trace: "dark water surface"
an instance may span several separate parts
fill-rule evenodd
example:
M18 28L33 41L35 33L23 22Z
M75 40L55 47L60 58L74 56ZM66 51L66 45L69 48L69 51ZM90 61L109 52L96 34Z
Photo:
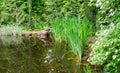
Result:
M70 53L70 52L69 48L64 44L66 43L61 43L57 42L56 44L51 44L46 46L46 45L41 42L38 38L34 37L11 37L3 36L5 37L0 37L0 73L86 73L84 72L83 72L83 68L80 64L76 62L77 60L74 54ZM101 72L91 72L94 73L103 73Z

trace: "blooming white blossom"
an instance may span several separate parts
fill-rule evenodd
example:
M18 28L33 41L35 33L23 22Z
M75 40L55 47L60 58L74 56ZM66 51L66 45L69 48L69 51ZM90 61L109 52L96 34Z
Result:
M109 16L113 16L115 14L115 10L113 13L112 11L109 15Z
M118 53L118 50L115 50L115 53Z
M109 52L106 52L106 55L109 55Z
M102 5L102 4L101 0L97 0L96 5L97 7L101 7Z
M111 8L109 12L113 12L113 8L112 10Z
M110 26L113 27L114 25L113 21L112 23L111 21Z
M103 9L103 6L101 6L100 9Z
M116 55L113 55L112 58L115 59L116 57Z
M106 3L109 3L109 1L106 1Z

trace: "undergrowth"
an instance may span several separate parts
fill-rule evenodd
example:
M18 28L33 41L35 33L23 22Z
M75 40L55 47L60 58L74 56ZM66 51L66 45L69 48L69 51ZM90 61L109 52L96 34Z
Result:
M94 43L96 44L92 44L92 49L93 49L91 53L90 52L90 56L88 60L91 64L98 65L105 65L105 68L104 68L107 73L119 73L119 69L118 67L120 64L120 23L118 23L114 26L113 26L108 29L103 30L99 31L96 35L98 37L96 42Z

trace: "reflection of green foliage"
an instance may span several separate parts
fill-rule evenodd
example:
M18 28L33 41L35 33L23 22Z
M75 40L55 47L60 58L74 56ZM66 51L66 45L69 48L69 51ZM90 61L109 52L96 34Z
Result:
M30 69L29 71L30 67L29 68L30 64L32 67L32 71L36 73L40 72L41 71L48 73L46 71L48 70L44 69L46 70L42 70L41 65L41 61L45 58L43 58L45 55L46 48L41 45L40 41L37 39L39 41L34 41L36 40L34 37L33 41L31 38L24 38L22 43L17 44L15 43L11 43L10 45L8 44L4 45L4 43L0 41L0 48L3 48L1 49L0 49L1 53L0 51L0 62L1 66L0 69L2 73L8 72L12 73L16 72L15 73L21 72L22 73L29 73ZM32 52L31 54L29 51L30 49ZM29 65L30 61L32 61L31 65L30 63ZM41 46L39 46L40 44Z
M64 58L64 59L62 58L63 54L67 52L68 50L66 48L65 44L58 41L54 46L46 46L48 47L44 46L44 45L38 38L34 37L23 37L22 42L23 43L18 44L14 44L14 43L10 45L8 44L9 45L4 45L1 41L0 39L0 68L1 73L7 73L5 72L14 73L19 73L17 72L24 73L30 73L30 71L34 73L41 73L39 72L47 73L51 72L53 73L57 73L59 71L60 73L65 72L65 73L69 72L73 73L74 71L75 69L76 71L76 66L74 61L69 61L66 59L72 56L69 54L67 54ZM54 71L52 70L50 69L54 69Z
M22 43L22 41L21 37L9 36L1 36L0 38L4 45L10 45L14 44L18 45L18 44Z
M84 69L84 72L87 73L91 73L92 72L90 66L88 65L86 65Z

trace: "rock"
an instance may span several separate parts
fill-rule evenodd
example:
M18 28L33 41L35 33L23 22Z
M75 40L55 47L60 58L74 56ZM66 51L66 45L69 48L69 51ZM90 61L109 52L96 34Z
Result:
M54 42L54 37L52 31L52 29L50 28L46 28L48 29L42 30L39 34L38 32L37 36L40 40L46 44L48 44Z
M89 56L86 56L82 57L83 62L84 61L88 61L87 60Z
M48 44L53 43L55 41L54 38L52 31L52 29L50 28L46 28L48 29L45 29L39 32L40 31L22 31L22 36L29 37L30 36L39 38L43 43Z

